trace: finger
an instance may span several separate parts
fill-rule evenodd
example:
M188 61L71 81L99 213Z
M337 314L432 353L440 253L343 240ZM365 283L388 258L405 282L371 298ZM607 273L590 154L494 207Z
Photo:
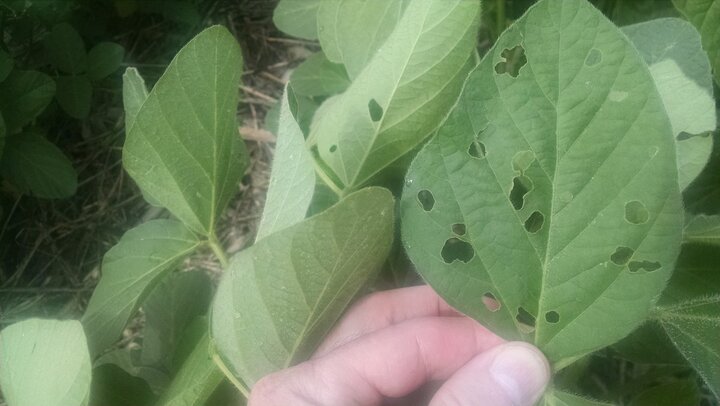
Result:
M403 288L373 293L352 306L340 322L331 332L316 352L314 357L321 356L361 336L404 321L416 318L438 316L460 316L462 315L452 308L427 285Z
M526 343L513 342L497 346L491 350L477 356L450 378L438 391L430 402L430 406L455 406L478 405L511 406L531 406L535 404L543 393L550 377L550 369L547 361L538 349Z
M395 398L405 396L429 381L446 379L476 355L502 343L501 339L471 319L463 317L435 317L412 319L366 335L333 351L322 357L314 359L287 370L268 376L257 383L250 396L249 406L264 406L281 404L314 405L379 405L384 397Z

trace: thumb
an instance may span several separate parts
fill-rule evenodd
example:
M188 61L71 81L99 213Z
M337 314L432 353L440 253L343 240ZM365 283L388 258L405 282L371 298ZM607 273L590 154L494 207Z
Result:
M467 406L482 405L505 406L531 406L535 404L543 393L550 377L550 369L547 361L539 350L530 344L518 342L510 342L493 348L476 356L458 371L440 388L431 401L430 406Z

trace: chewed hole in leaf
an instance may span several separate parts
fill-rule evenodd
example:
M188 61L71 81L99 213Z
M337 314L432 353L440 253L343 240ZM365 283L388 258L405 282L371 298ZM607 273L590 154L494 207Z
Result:
M536 318L526 310L522 307L519 307L517 312L516 319L519 324L519 329L525 333L529 333L533 332L535 328Z
M331 145L329 149L329 153L330 151L331 153L336 151L337 149L337 145Z
M642 271L647 272L652 272L658 270L663 266L659 262L655 261L650 261L644 260L642 261L629 261L628 268L630 272L634 273Z
M524 49L520 44L510 49L504 49L501 54L504 61L498 62L495 66L495 72L498 74L508 74L514 78L518 77L520 69L527 63L527 59Z
M646 223L649 219L649 213L645 206L642 202L638 201L631 201L625 204L625 218L629 223L634 224L642 224Z
M533 186L532 181L525 176L520 176L513 178L513 186L510 192L509 198L515 210L520 210L524 205L524 201L525 195L531 191Z
M486 155L486 149L485 145L481 142L477 141L473 141L470 145L468 149L468 153L471 157L475 158L480 159L484 158Z
M428 190L419 191L417 196L422 208L426 211L430 211L434 207L435 201L433 194Z
M382 119L383 115L383 109L375 99L371 99L368 104L368 107L371 119L374 122L378 122Z
M521 174L528 169L535 159L535 154L531 151L525 150L527 151L521 151L515 154L512 161L512 166L515 171Z
M589 51L585 60L585 65L590 66L590 67L598 65L602 60L602 53L599 49L595 48L594 48Z
M558 312L554 311L549 311L545 313L545 318L548 323L554 324L559 322L560 318L560 316Z
M450 238L445 243L441 252L441 256L446 263L451 263L455 261L460 261L466 263L470 261L475 256L475 251L471 244L457 238Z
M488 292L487 292L483 295L482 300L483 303L489 312L495 312L497 311L501 308L501 304L492 293Z
M614 253L610 257L611 261L615 264L621 266L627 264L629 260L630 260L634 253L634 249L627 247L623 247L621 246L616 249Z
M457 224L453 224L451 228L453 233L459 236L462 236L466 234L466 228L465 224L459 223L455 223Z
M676 139L679 141L683 141L697 137L701 137L704 138L708 137L712 133L706 132L705 132L697 134L693 134L686 132L681 132L681 133L677 135Z
M531 233L536 233L541 230L544 223L544 215L538 211L534 211L527 219L524 224L526 230Z

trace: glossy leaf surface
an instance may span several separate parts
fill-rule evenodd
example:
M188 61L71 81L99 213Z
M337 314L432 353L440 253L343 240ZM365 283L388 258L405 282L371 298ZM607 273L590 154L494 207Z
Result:
M238 95L237 89L242 68L241 53L236 41L225 28L216 25L200 33L178 53L140 108L132 126L128 129L123 154L123 161L125 168L141 189L195 231L207 235L212 234L216 219L234 194L246 163L245 149L239 138L236 119Z
M119 242L105 254L101 269L102 275L99 283L94 291L82 320L87 333L92 355L96 355L111 345L120 337L127 322L134 314L142 300L167 272L171 271L180 261L196 249L200 244L195 235L183 224L174 220L152 220L125 233Z
M0 334L0 383L7 406L86 406L89 400L91 377L91 364L83 328L77 321L65 321L34 319L29 319L4 328Z
M213 340L223 361L234 375L250 387L264 375L296 363L307 358L340 316L353 297L378 271L390 249L393 235L393 198L387 190L373 187L353 193L325 212L258 241L255 245L234 257L220 284L213 306L211 332Z
M437 135L418 155L409 170L401 206L403 237L408 253L422 275L449 303L507 338L532 340L559 366L621 339L646 319L673 268L681 238L682 216L671 124L648 68L622 33L587 1L544 0L537 3L499 38L498 42L468 79L461 99ZM485 306L489 299L500 306Z

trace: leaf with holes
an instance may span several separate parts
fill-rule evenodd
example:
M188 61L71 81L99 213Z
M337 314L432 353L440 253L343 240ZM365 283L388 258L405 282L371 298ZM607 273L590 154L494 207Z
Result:
M124 167L146 195L161 204L193 230L204 235L213 235L216 219L235 193L247 161L245 149L238 135L236 112L238 97L237 87L240 80L242 61L240 50L234 37L223 27L215 26L202 31L178 53L138 111L132 126L128 130L123 152Z
M309 152L305 147L305 140L301 130L291 112L288 100L292 95L291 87L287 87L281 102L281 106L276 147L266 201L256 238L259 240L268 235L298 223L304 219L313 196L316 180L313 159Z
M388 190L372 187L351 194L323 213L260 240L253 246L234 257L220 284L213 304L211 334L223 361L234 375L252 387L256 381L267 374L306 359L310 355L361 288L374 277L388 254L393 238L394 200Z
M720 85L720 2L716 0L672 0L676 7L698 30L702 37L703 46L708 53L710 60L715 72L715 79Z
M91 363L82 326L76 321L65 321L34 319L28 319L5 328L0 334L0 381L5 401L11 406L86 406L89 400L91 376Z
M322 2L321 0L281 0L274 11L273 17L273 21L280 30L290 35L310 40L317 39L317 21L316 17L318 8Z
M680 245L682 218L672 128L649 70L625 35L587 1L541 0L504 33L469 78L459 102L437 135L417 156L408 172L401 204L402 234L408 253L426 280L453 306L484 323L507 338L534 341L558 367L623 338L647 318L672 269Z
M57 199L70 197L76 193L78 183L76 172L67 156L56 146L50 142L41 134L33 130L30 130L12 137L7 137L3 158L0 162L0 174L16 187L23 193L27 193L36 197L48 199Z
M317 113L310 134L310 144L316 146L320 157L346 189L353 189L418 145L433 132L454 103L468 72L474 63L474 49L479 21L480 2L460 0L430 0L409 3L402 17L379 51L375 54L345 93L327 101Z
M405 0L378 2L370 2L363 0L339 0L322 2L318 10L318 17L319 41L329 60L339 64L344 64L350 78L356 78L392 33L401 19L409 1Z
M712 149L712 141L711 132L715 129L717 120L713 95L713 84L710 64L702 48L699 34L691 24L677 18L665 18L622 28L623 32L629 37L648 65L668 113L676 141L678 165L678 178L681 190L686 188L700 173L707 163Z
M88 341L93 355L97 355L108 347L120 337L127 322L134 314L142 300L161 279L165 275L184 258L201 245L194 233L181 223L175 220L163 220L150 221L127 232L116 245L104 255L102 265L102 276L91 298L82 321L88 335Z

